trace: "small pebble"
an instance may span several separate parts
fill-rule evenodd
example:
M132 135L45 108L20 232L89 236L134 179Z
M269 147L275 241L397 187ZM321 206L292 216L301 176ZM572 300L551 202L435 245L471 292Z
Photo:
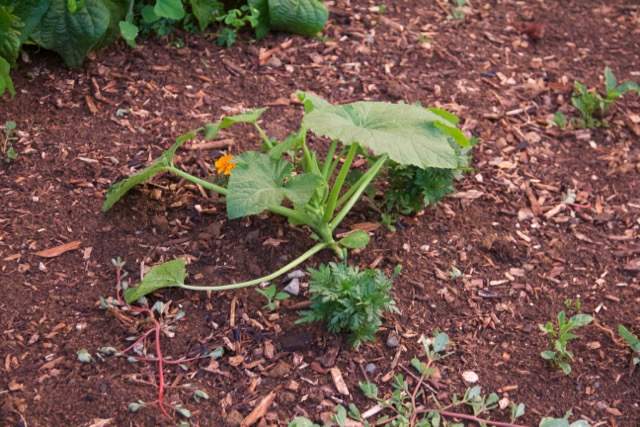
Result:
M465 382L472 384L477 383L479 379L479 377L475 372L471 371L466 371L462 373L462 376Z
M367 374L371 374L375 373L376 369L376 367L374 364L370 363L369 363L365 365L365 371Z
M387 339L386 343L388 347L393 348L397 347L399 343L399 339L397 334L395 331L391 331Z
M294 278L300 279L305 277L305 272L301 270L295 270L287 274L286 278L289 279L296 279Z
M300 289L300 283L298 278L293 278L289 283L283 290L283 292L287 293L290 295L295 296L299 295Z

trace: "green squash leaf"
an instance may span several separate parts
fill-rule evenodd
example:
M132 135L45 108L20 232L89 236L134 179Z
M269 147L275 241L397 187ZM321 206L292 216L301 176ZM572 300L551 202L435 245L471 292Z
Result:
M4 58L0 57L0 97L4 94L5 90L8 89L11 97L15 96L15 91L9 74L10 70L10 66L8 62Z
M120 21L119 26L121 34L127 43L131 47L137 47L135 40L138 34L139 30L137 26L129 22L125 21Z
M294 177L290 177L293 168L291 164L282 159L273 159L269 155L252 151L248 151L234 158L234 162L238 165L232 170L229 181L227 199L227 215L229 219L233 219L262 212L270 207L277 206L286 198L298 205L305 205L321 181L319 176L312 174L302 174ZM288 182L283 186L283 181L288 178Z
M65 2L61 1L53 2L31 35L32 39L43 48L54 51L60 55L68 66L81 66L86 54L99 44L109 27L111 18L109 8L100 0L87 0L85 7L72 14L67 9Z
M11 66L15 65L17 59L20 51L21 42L20 41L20 31L22 24L18 16L8 11L11 10L3 6L0 6L0 58L4 58Z
M160 17L169 18L175 20L179 20L185 17L185 11L181 0L157 0L154 9L155 14Z
M5 0L0 1L4 6L8 6L13 8L11 13L19 18L21 22L20 35L20 44L24 43L29 37L49 8L49 0Z
M217 0L190 0L191 9L198 22L199 27L201 32L203 32L215 18L219 13L224 12L224 3Z
M160 289L168 287L180 286L184 285L184 281L187 275L185 261L181 259L170 261L154 267L145 275L143 279L137 287L127 289L124 295L124 299L129 304L136 301L141 297Z
M313 36L323 29L327 21L329 13L324 3L318 0L268 0L269 14L269 23L271 29L309 36Z
M365 247L370 241L370 236L365 232L361 230L356 230L341 239L338 243L341 245L350 249L357 249Z
M175 151L187 141L196 135L198 131L194 131L177 138L174 144L149 166L126 179L118 182L110 187L107 192L105 200L102 207L102 211L106 212L132 188L137 185L146 182L150 180L159 173L169 169L173 164L173 158Z
M223 118L219 123L210 123L205 126L206 139L214 139L217 135L219 131L227 128L236 123L255 123L268 108L266 107L248 111L242 114Z
M444 125L444 129L451 129L456 127L442 117L419 106L376 102L358 102L342 105L324 105L313 102L315 108L304 117L302 125L317 134L342 141L346 145L357 143L369 148L377 155L387 154L391 160L403 165L413 165L425 169L429 167L438 168L453 169L458 166L456 154L449 141L454 132L439 129L437 125Z
M160 19L160 16L159 16L155 13L154 8L152 5L145 5L142 10L141 13L143 20L146 24L150 24L155 22Z
M260 40L266 36L270 29L269 14L269 4L268 0L248 0L248 5L253 8L255 8L259 12L257 25L254 26L254 30L256 35L256 39Z

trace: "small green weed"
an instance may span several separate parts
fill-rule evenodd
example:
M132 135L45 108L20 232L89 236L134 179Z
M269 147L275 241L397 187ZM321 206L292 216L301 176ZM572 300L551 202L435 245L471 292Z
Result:
M361 271L356 267L348 266L345 262L337 264L321 265L317 270L310 268L311 278L309 285L312 303L309 311L302 311L303 317L295 322L300 323L318 321L326 321L329 332L337 333L345 331L351 333L351 342L354 347L359 347L362 342L373 340L375 334L382 323L381 318L383 311L399 313L394 300L389 294L393 284L393 279L400 272L401 266L397 267L393 275L388 279L381 271L368 269Z
M561 368L566 376L571 372L571 366L566 360L567 358L573 360L573 353L567 349L567 345L568 341L579 336L569 333L569 332L594 321L593 317L585 314L576 314L567 321L565 312L561 311L558 315L558 330L555 330L553 324L549 321L544 326L540 325L539 328L549 337L552 350L546 350L541 353L542 358L550 361Z
M566 130L568 128L568 124L569 124L565 115L560 111L556 111L556 112L553 117L553 120L549 120L549 124L554 125L560 129L562 131Z
M417 358L411 360L412 370L403 367L408 376L412 377L414 386L410 387L408 382L402 374L396 375L391 384L393 390L390 396L382 397L376 384L369 382L362 382L358 385L365 396L375 401L377 406L386 413L375 420L368 421L353 402L348 408L337 406L331 420L339 426L348 426L348 419L358 421L365 427L381 426L390 427L435 427L442 426L460 427L464 424L450 424L446 419L453 418L466 420L485 426L494 422L479 417L495 409L498 405L499 397L494 393L487 396L482 395L480 386L468 388L461 399L454 395L450 404L444 405L439 402L434 395L425 395L425 383L436 371L434 363L448 356L447 349L451 344L447 335L435 329L433 338L429 339L421 336L418 342L422 345L426 358L424 362ZM512 423L525 413L524 404L511 403L511 427L523 427ZM289 423L289 427L320 427L304 417L297 417ZM474 414L451 412L454 407L470 406ZM425 408L427 400L433 401L431 408Z
M581 302L579 298L574 299L576 300L569 299L565 300L564 304L565 304L566 309L574 311L575 313L579 313L580 312L582 307Z
M450 14L446 18L450 20L461 21L466 18L466 13L464 7L467 3L467 0L452 0L453 4L455 4L451 7Z
M224 25L217 40L218 45L222 46L226 45L228 47L232 46L236 40L238 31L242 28L248 25L252 28L255 28L258 24L258 19L260 12L255 8L244 4L240 9L232 9L216 18L216 20Z
M605 117L610 113L610 109L614 102L628 92L632 91L640 94L640 86L634 82L625 82L619 85L617 79L609 67L606 67L604 71L606 92L604 99L598 92L590 91L578 81L575 82L575 91L571 100L573 106L580 112L581 116L575 123L578 127L587 128L592 128L607 127L608 123Z
M631 348L634 354L632 361L632 367L636 365L640 364L640 340L635 336L623 325L619 325L618 330L620 334L627 342Z
M13 141L15 141L19 138L13 136L16 128L16 122L12 121L7 121L5 125L5 134L2 140L2 153L5 159L4 159L6 163L10 163L17 158L17 154L13 147Z
M270 286L265 289L256 288L257 292L262 295L268 300L267 304L262 309L267 309L271 311L275 310L277 306L277 302L285 299L289 298L289 294L282 292L277 292L277 288L275 284L271 284Z

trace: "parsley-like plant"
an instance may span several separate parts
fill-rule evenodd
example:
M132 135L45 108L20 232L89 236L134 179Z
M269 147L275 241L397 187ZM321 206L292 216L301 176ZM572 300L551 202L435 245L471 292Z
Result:
M372 269L360 270L356 267L347 265L346 261L341 263L329 263L329 265L320 265L317 270L310 268L311 280L309 284L309 290L311 294L311 310L302 312L303 317L295 323L300 323L316 321L325 321L329 331L334 333L347 332L351 334L351 342L354 347L359 347L362 342L373 340L376 332L382 324L381 317L384 311L399 313L394 300L389 294L393 284L393 279L401 269L399 265L389 279L381 271Z

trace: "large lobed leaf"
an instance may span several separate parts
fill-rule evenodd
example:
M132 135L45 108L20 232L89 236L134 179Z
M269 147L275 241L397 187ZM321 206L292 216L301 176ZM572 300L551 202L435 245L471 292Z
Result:
M269 24L272 29L289 32L302 35L312 36L321 31L324 27L328 18L328 10L322 1L316 0L268 0L269 10Z
M248 0L249 5L259 11L258 23L255 27L256 38L260 41L271 29L309 36L315 35L324 27L328 18L328 10L322 1L316 0Z
M56 52L62 57L66 64L73 66L81 65L87 53L98 46L107 31L111 22L110 10L102 0L87 0L85 7L73 13L69 12L65 1L58 0L53 2L31 35L32 39L42 47Z
M20 33L19 29L21 25L20 19L12 13L6 7L0 6L0 58L4 58L7 62L13 66L18 58L20 47Z
M237 164L231 173L228 187L229 193L227 197L227 217L233 219L262 212L272 207L279 206L285 198L292 201L295 205L304 206L309 200L316 188L323 181L320 176L312 174L302 174L291 177L292 165L283 159L274 159L268 155L252 151L248 151L234 158L233 162ZM283 185L284 180L288 181Z
M461 132L440 110L430 111L417 105L393 104L378 102L358 102L342 105L333 105L321 102L315 102L313 98L309 98L313 105L313 110L307 113L303 120L303 126L317 134L342 141L346 145L357 143L370 149L377 155L387 154L391 160L403 165L414 165L424 169L429 167L453 169L458 166L456 154L450 142L450 138L462 145L469 143Z

